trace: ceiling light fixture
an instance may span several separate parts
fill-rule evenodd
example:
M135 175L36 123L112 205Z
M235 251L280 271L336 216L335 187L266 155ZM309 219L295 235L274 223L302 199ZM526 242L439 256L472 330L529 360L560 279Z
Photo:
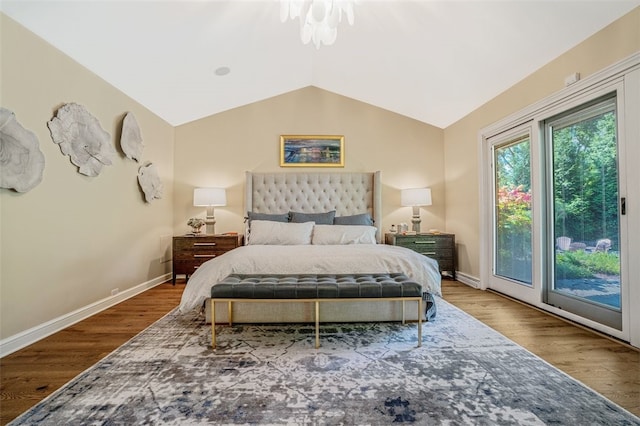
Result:
M341 22L343 13L351 26L354 22L354 12L353 8L355 0L281 0L281 7L280 16L283 23L289 18L294 19L299 17L300 23L300 33L303 44L308 44L312 39L316 49L319 49L321 44L327 45L331 45L335 42L337 35L337 26Z

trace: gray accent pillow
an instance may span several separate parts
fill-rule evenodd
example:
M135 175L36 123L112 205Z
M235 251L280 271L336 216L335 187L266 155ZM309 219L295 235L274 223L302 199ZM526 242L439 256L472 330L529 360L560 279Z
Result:
M369 213L363 213L365 214L360 214L348 216L339 216L334 218L334 225L352 225L373 226L374 222Z
M335 210L330 212L318 213L311 213L293 212L289 212L290 221L295 223L314 222L318 224L330 225L334 223L334 219L336 212Z
M259 220L279 222L289 222L289 213L277 214L268 214L264 213L248 212L247 214L247 218L249 222L253 220Z

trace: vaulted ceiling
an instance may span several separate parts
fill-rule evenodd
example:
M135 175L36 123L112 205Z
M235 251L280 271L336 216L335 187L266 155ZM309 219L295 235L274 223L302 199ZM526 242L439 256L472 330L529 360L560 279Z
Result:
M301 88L314 86L395 112L438 127L445 128L639 5L640 0L564 0L456 1L360 0L356 2L354 26L341 22L335 45L319 47L301 44L298 21L280 22L280 1L222 1L67 1L1 0L0 10L174 126ZM215 71L224 66L231 70L220 77Z

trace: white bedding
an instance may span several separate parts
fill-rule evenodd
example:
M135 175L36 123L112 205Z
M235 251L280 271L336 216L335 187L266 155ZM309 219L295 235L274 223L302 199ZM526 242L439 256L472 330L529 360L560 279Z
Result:
M423 291L441 296L441 276L436 261L403 247L380 244L354 244L352 245L292 245L288 246L270 245L252 245L239 247L201 265L190 278L183 293L180 309L183 312L201 308L205 300L210 298L211 286L232 273L253 274L309 274L382 273L401 272L423 285Z

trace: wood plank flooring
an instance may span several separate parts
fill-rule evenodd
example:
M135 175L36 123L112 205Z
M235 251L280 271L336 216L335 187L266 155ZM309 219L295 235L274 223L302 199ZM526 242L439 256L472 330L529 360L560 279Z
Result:
M4 425L37 403L107 355L170 311L178 305L184 286L183 282L175 286L165 283L153 288L14 353L0 359L0 424Z
M455 281L443 280L443 295L446 300L457 306L633 413L640 416L640 352L630 347L599 335L491 292L476 290ZM0 425L4 425L85 370L178 305L185 282L178 280L176 287L167 282L17 352L0 359Z

